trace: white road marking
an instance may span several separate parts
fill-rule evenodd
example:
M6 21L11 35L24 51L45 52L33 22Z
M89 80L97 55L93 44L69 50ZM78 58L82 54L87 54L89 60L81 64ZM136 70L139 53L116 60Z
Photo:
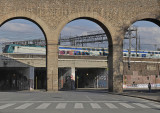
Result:
M145 108L150 108L150 107L140 103L132 103L140 107Z
M91 107L95 109L100 109L101 107L96 103L90 103Z
M126 103L118 103L121 105L127 108L136 108Z
M90 100L88 101L93 101L89 96L85 96L88 97L86 98Z
M67 104L68 103L59 103L56 107L56 109L65 109Z
M38 109L45 109L52 103L44 103L42 104L35 108Z
M129 101L0 101L0 103L106 103L104 102L109 103L115 103L124 102L124 103ZM139 101L142 102L144 101Z
M32 105L34 103L26 103L20 106L15 108L16 109L25 109Z
M76 109L80 109L84 108L82 103L75 103L74 108Z
M11 106L15 105L17 103L10 103L12 104L8 104L2 105L1 104L0 109L4 109Z
M105 105L112 109L116 109L117 108L114 104L110 103L105 103Z
M155 107L160 108L160 104L150 103L149 104Z

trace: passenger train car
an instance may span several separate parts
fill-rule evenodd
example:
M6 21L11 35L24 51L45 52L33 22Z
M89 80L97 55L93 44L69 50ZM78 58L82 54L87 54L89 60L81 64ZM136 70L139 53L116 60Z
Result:
M65 46L59 46L59 55L83 55L98 56L107 56L108 54L108 49L106 48L101 48L85 47L81 47ZM43 47L41 46L29 45L25 46L14 44L9 44L11 45L6 45L3 50L3 53L12 53L23 54L21 53L26 54L46 54L46 48L44 45Z
M106 48L101 48L85 47L81 47L65 46L59 46L59 55L75 55L92 56L108 56L108 49ZM3 53L12 53L23 54L21 53L26 54L46 54L46 47L32 45L28 45L24 46L15 44L9 44L11 45L6 45L3 50ZM137 51L137 57L146 58L160 58L160 51L150 51L144 50L141 50ZM128 58L129 54L128 50L124 49L123 52L123 56ZM131 50L131 52L130 56L132 57L136 57L136 52L135 50Z

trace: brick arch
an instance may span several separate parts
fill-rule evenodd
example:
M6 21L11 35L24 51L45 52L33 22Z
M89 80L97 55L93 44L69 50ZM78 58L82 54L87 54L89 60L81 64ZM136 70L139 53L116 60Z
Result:
M110 85L109 86L109 87L112 91L113 89L113 71L111 67L113 67L113 56L111 51L113 50L113 43L115 42L112 42L116 39L113 40L112 38L112 34L114 37L115 33L116 35L114 27L112 27L112 25L109 21L108 22L106 18L104 18L98 14L96 13L88 13L90 12L86 13L87 12L83 13L75 14L70 15L61 22L57 28L55 33L57 38L59 38L59 36L62 30L66 24L72 21L80 19L84 19L89 20L96 23L97 24L104 30L108 38L109 45L109 49L110 53L109 55L110 59L109 57L110 61L109 59L109 64L108 68L110 65L109 71L111 72L109 73L110 79L109 78L108 83L112 84Z
M114 34L114 28L113 28L111 23L101 16L97 13L93 12L95 13L87 12L83 12L74 14L69 15L66 19L65 17L61 23L60 22L56 30L56 37L57 35L59 39L59 37L61 32L65 25L72 21L80 19L84 19L89 20L96 23L97 24L105 31L108 38L109 43L112 43L112 34Z
M141 13L137 15L131 19L129 20L131 21L128 21L125 27L123 28L125 28L124 31L125 31L134 23L138 21L143 21L141 20L148 21L152 22L158 25L159 27L160 25L160 23L157 22L160 20L159 16L155 13L153 12L154 13L150 13L146 12L148 13Z
M51 35L50 29L45 23L44 21L40 19L37 15L33 14L31 14L28 12L21 11L17 11L17 12L8 13L8 14L3 16L3 17L0 18L0 27L7 22L11 20L18 19L23 19L28 20L32 22L38 26L40 28L44 35L44 37L46 41L46 54L48 57L48 52L47 48L48 50L47 46L48 48L48 43L51 39L50 33ZM46 67L48 71L48 67L47 63L48 59L46 57ZM49 75L45 76L48 77L48 76Z
M48 38L48 34L50 33L50 29L49 28L45 22L39 18L38 17L37 15L33 14L32 14L29 12L22 11L19 11L15 12L9 13L0 18L0 27L8 21L15 19L25 19L30 21L34 23L40 28L43 33L45 37L46 43L47 43L49 39Z

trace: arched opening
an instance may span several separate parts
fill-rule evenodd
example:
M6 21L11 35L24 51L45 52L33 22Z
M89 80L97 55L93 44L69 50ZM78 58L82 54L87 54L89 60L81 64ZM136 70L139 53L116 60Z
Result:
M0 81L0 90L29 90L42 89L46 89L47 85L46 78L47 78L46 69L46 40L46 36L44 31L40 25L35 21L29 18L23 17L14 17L16 18L11 18L3 22L0 26L0 62L0 74L1 72Z
M148 19L144 19L137 21L131 25L131 26L128 30L125 36L126 40L124 40L123 55L124 59L124 70L123 83L123 87L125 90L132 89L136 89L134 90L140 89L140 90L144 89L148 89L148 84L151 83L153 89L157 89L160 88L159 83L160 85L160 73L159 69L160 63L159 65L160 55L160 51L159 47L160 43L159 39L160 27L159 29L160 23L160 21L155 19L151 19L147 18Z
M110 33L106 26L97 20L92 18L76 18L68 23L62 30L59 39L59 68L58 72L59 90L67 90L82 89L80 88L87 89L93 88L100 89L107 89L108 87L108 63L107 58L109 54L108 50L112 48L108 48L109 46L112 42Z

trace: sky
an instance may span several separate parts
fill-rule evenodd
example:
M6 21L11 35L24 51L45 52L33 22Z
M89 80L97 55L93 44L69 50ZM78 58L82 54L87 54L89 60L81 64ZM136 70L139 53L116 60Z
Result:
M12 20L5 23L0 27L0 53L1 51L1 43L7 42L18 41L26 40L39 39L45 39L43 34L39 27L35 24L30 21L22 19L14 19L16 20ZM149 49L154 50L156 46L158 48L160 48L159 43L160 45L160 30L159 26L156 25L151 22L144 21L140 21L133 24L133 25L138 27L138 34L141 40L141 49ZM82 19L81 19L70 22L66 25L61 32L61 36L64 37L73 36L77 36L86 35L90 33L90 32L102 30L100 26L95 23L94 22ZM108 42L103 42L105 43L97 44L99 45L94 44L95 46L106 47L107 43ZM124 48L128 49L128 40L125 40L124 43ZM134 48L134 45L135 41L136 40L132 39L132 48ZM154 45L157 44L157 46ZM89 46L91 46L90 44Z

